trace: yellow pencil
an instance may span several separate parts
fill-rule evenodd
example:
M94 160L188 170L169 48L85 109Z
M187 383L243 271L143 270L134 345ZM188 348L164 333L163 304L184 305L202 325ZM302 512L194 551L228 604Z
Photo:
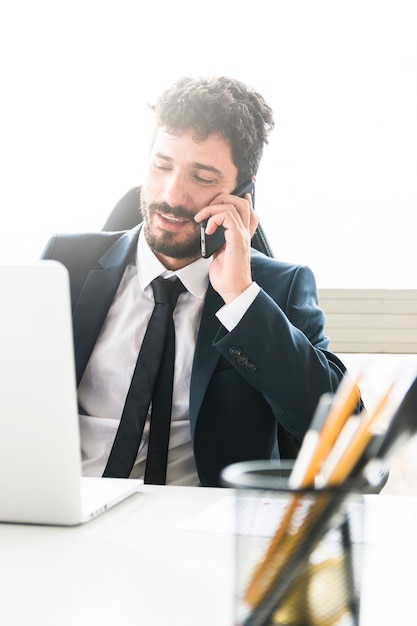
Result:
M369 415L365 414L358 428L355 432L350 442L341 458L325 482L325 486L333 486L341 483L348 478L372 438L372 428L377 419L379 418L383 409L386 405L390 396L393 387L392 383L381 397L374 409Z
M331 449L347 419L351 416L360 398L360 394L358 385L361 375L359 374L354 380L346 376L339 386L320 434L315 451L312 458L301 485L302 488L313 486L315 478L324 460Z

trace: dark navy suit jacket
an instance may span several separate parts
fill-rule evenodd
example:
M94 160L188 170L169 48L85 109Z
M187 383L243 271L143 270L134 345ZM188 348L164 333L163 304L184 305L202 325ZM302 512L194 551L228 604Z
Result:
M214 314L225 303L210 285L205 299L193 362L190 393L190 424L196 463L202 486L217 486L222 467L235 462L259 459L279 458L277 439L277 421L296 444L300 445L320 397L324 392L335 391L344 373L344 366L334 355L327 351L328 341L324 333L324 314L318 305L315 279L309 267L280 262L252 249L252 276L262 289L235 329L228 333ZM135 253L140 225L128 231L54 236L47 244L43 257L60 261L68 268L70 275L77 377L80 381L126 266Z

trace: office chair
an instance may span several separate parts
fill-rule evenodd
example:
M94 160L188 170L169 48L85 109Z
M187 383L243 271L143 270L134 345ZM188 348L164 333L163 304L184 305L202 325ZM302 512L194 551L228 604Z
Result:
M103 227L103 231L114 231L125 230L135 227L142 219L140 209L140 197L141 187L134 187L127 192L117 203L109 215ZM278 423L278 437L281 459L294 460L298 453L298 449L294 444L282 426ZM273 257L271 249L261 226L258 222L258 226L252 238L252 246L257 250L265 254L266 256Z

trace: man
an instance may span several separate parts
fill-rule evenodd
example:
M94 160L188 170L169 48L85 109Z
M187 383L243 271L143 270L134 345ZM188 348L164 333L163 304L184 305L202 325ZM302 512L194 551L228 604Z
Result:
M344 366L327 349L328 341L324 333L324 315L318 306L315 279L309 268L280 262L251 249L250 241L258 223L249 193L240 198L231 192L243 182L255 178L268 135L274 125L272 111L260 94L235 79L220 77L209 79L182 78L164 93L153 108L156 118L155 134L141 196L142 224L126 232L55 236L48 244L43 257L61 261L70 271L84 474L103 475L121 418L140 347L154 304L151 281L161 274L165 278L177 275L187 290L179 296L174 315L176 339L175 373L167 477L167 484L218 486L222 467L243 460L279 458L278 423L299 447L322 393L335 391L343 376ZM208 218L207 234L224 227L225 243L210 259L202 258L200 250L200 223ZM149 427L147 422L130 477L144 477L148 449Z

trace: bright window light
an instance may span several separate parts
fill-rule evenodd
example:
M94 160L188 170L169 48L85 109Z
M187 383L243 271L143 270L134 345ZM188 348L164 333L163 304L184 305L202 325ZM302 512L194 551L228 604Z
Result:
M141 3L136 0L15 0L2 7L0 26L2 101L0 119L2 228L0 232L0 261L5 262L38 257L48 237L56 231L80 231L100 229L112 207L125 192L142 181L149 145L152 121L146 105L181 75L229 74L254 86L265 96L275 112L276 126L266 150L257 181L256 209L276 257L310 265L320 287L416 287L415 220L417 200L417 9L415 0L323 0L279 1L213 0L203 8L184 0Z

